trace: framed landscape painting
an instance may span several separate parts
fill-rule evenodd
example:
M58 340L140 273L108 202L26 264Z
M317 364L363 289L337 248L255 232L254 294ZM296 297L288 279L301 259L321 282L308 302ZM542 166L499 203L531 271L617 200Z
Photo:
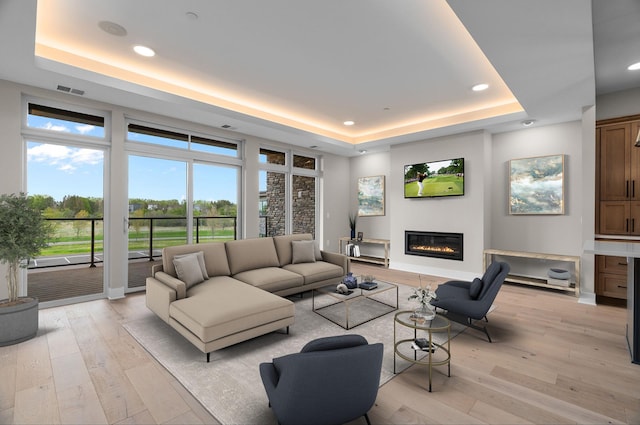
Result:
M358 216L378 216L385 215L384 193L385 185L385 175L380 176L362 177L358 179Z
M509 196L509 214L514 215L564 215L564 155L551 155L545 156L509 160L510 185Z

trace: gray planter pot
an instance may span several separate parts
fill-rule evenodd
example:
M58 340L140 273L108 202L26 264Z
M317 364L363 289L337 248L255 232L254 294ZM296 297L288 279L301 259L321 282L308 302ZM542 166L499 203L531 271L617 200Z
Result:
M4 346L16 344L32 338L36 336L38 328L38 299L29 297L18 298L26 302L11 306L0 307L0 346Z

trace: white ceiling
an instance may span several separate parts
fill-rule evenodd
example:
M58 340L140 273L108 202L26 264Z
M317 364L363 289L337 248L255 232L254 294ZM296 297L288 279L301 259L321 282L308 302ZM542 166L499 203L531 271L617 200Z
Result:
M389 145L478 129L496 132L520 129L523 119L534 119L539 126L581 118L582 107L595 104L596 86L598 94L640 86L640 75L631 75L625 66L640 60L638 49L640 4L637 0L595 1L593 9L590 0L521 0L445 1L331 0L316 1L272 0L183 1L155 0L45 0L0 0L0 78L49 89L62 85L86 91L84 97L220 127L228 124L236 131L342 155L388 149ZM105 33L97 26L100 21L112 21L126 28L127 36L119 37ZM155 48L157 56L149 60L130 53L131 45L139 43ZM474 93L469 88L480 81L491 84L486 92ZM342 126L344 119L357 121L353 127ZM199 18L190 20L186 13L195 12Z

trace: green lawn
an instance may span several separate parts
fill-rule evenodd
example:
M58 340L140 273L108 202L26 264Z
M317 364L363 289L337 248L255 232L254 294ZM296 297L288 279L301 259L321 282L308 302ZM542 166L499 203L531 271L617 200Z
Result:
M427 197L439 195L462 195L464 186L463 177L452 175L445 175L428 178L423 181L424 186L422 196ZM418 186L417 182L405 183L405 197L418 197Z
M83 254L91 252L91 239L89 226L78 234L65 226L58 226L50 246L42 250L40 256L59 256ZM162 228L154 229L153 249L160 249L167 246L173 246L186 243L186 229L182 227ZM201 243L214 241L221 242L234 239L234 229L216 229L212 232L211 227L200 228L199 239ZM144 228L137 232L130 230L128 247L129 251L144 251L149 249L149 233L148 228ZM103 238L102 227L96 228L94 252L98 253L103 252ZM194 230L193 241L196 237Z

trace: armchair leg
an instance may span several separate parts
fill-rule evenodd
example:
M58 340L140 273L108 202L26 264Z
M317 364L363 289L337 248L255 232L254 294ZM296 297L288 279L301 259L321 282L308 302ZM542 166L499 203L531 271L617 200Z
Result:
M364 417L366 421L367 425L371 425L371 422L370 421L367 412L366 414L365 412Z
M473 322L471 318L468 318L467 322L467 326L477 330L481 331L487 336L488 342L492 343L492 340L489 334L486 326L482 326L482 327L475 324ZM485 318L486 320L486 315Z

